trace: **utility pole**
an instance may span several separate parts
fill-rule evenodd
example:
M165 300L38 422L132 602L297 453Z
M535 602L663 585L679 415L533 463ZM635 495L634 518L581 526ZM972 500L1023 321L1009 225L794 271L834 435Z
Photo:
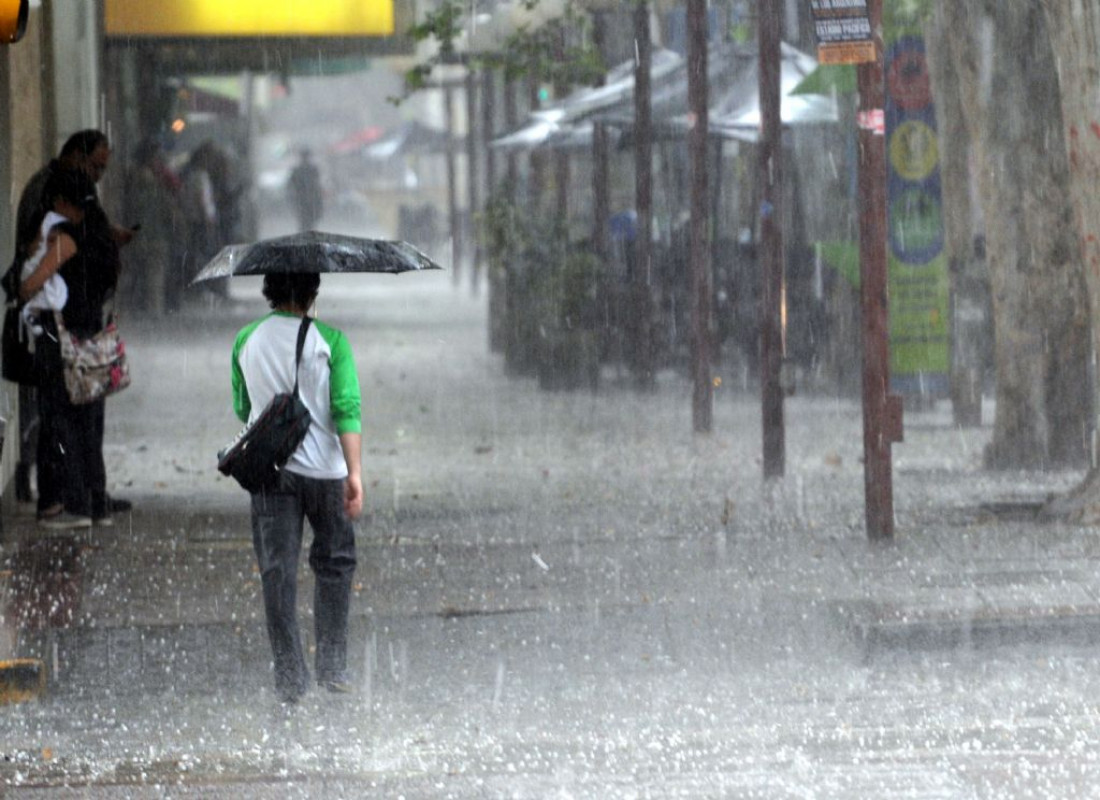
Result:
M759 86L761 121L759 150L760 156L760 227L762 282L760 318L763 448L764 479L783 477L785 470L785 440L784 401L781 375L785 349L782 322L782 310L784 298L784 260L782 230L782 152L781 148L780 41L782 25L782 0L762 0L758 22L759 54Z
M882 27L882 0L866 0L876 56L873 61L860 63L857 68L858 83L860 250L862 356L862 392L866 528L870 540L891 540L894 530L891 443L902 439L902 408L900 396L890 395L887 263L887 185L885 129L885 99Z
M482 255L479 237L474 230L474 222L480 209L480 175L478 153L477 96L478 82L472 59L467 59L465 67L464 94L466 110L466 122L465 129L466 139L467 213L463 222L463 241L472 243L471 278L471 288L476 293L479 288Z
M449 225L451 237L452 280L457 285L459 281L462 265L462 232L458 209L456 156L455 149L455 106L453 82L444 77L443 93L445 120L448 137L446 156L447 195Z
M635 258L630 282L633 302L633 367L638 388L649 389L654 385L654 361L651 320L652 308L652 280L651 270L652 248L652 133L651 78L652 48L650 37L650 3L646 0L636 3L633 14L636 56L634 95L635 113L635 207L637 219L634 247Z
M713 424L714 410L714 386L711 382L711 302L710 255L707 245L708 210L707 191L707 13L706 0L687 0L688 54L688 103L692 118L692 126L688 136L688 149L691 161L691 242L688 256L691 266L691 365L692 381L691 422L696 433L709 433Z

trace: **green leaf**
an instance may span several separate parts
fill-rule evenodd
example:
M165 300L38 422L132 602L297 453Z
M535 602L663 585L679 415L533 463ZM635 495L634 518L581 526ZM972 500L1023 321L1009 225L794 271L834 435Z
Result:
M836 270L854 287L858 288L860 284L860 258L858 242L840 241L814 243L818 255L826 265Z
M856 69L855 65L835 64L820 65L797 85L789 94L810 94L831 95L834 91L838 94L854 94L857 90L857 80Z

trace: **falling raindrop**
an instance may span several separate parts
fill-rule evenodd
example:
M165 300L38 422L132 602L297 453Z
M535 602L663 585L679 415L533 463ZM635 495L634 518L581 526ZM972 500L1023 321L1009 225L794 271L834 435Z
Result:
M494 688L492 700L492 704L494 708L499 708L502 700L506 671L504 660L500 659L497 663L494 684Z

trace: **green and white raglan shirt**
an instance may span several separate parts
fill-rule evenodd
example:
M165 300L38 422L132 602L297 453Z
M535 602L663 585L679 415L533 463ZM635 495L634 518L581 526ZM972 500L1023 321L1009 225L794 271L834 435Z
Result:
M323 479L343 479L348 473L339 440L340 433L361 433L361 399L359 382L351 347L342 332L314 319L305 338L299 373L299 393L313 419L305 440L288 462L286 469L302 476ZM232 354L232 382L234 411L242 422L249 422L265 408L276 393L293 391L295 352L301 317L281 312L272 313L244 327L237 335Z

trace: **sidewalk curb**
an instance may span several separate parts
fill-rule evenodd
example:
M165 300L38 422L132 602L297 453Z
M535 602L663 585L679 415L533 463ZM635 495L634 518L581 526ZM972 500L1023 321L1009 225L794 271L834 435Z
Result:
M870 601L835 601L830 608L832 618L860 647L865 659L890 653L946 651L956 649L983 649L1030 645L1094 646L1100 643L1100 611L1091 609L1079 612L1068 608L1033 609L1023 612L964 614L952 609L923 609L908 618L886 619L881 605Z

